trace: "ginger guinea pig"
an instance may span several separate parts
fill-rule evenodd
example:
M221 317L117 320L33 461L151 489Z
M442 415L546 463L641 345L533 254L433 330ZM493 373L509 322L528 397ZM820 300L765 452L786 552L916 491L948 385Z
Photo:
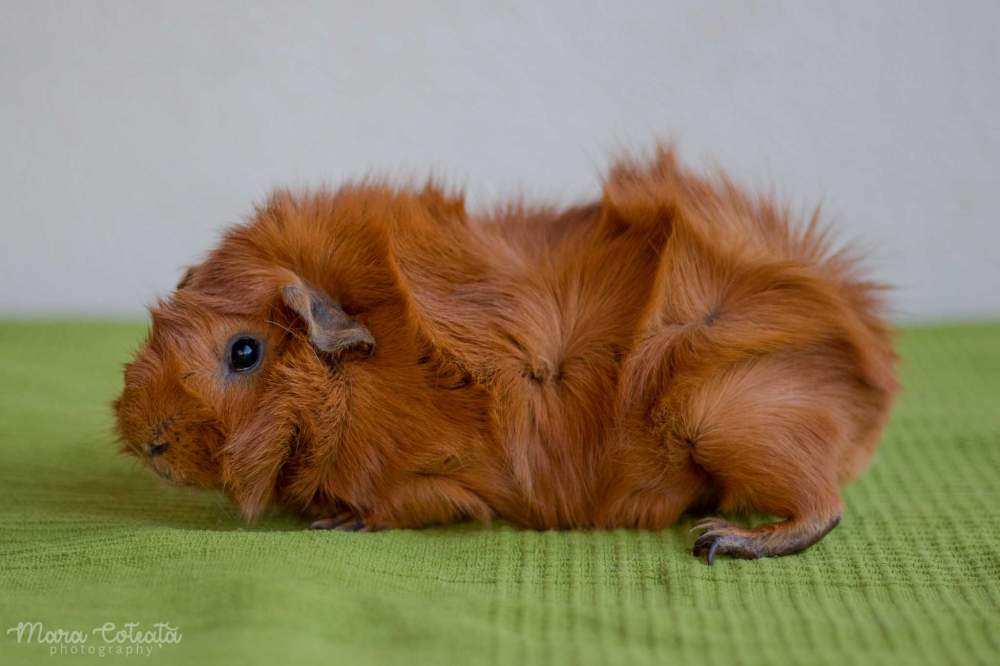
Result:
M533 528L663 528L689 510L768 514L776 520L750 529L714 517L701 523L694 555L753 558L798 552L822 538L841 518L840 488L871 458L897 390L890 332L878 313L878 290L843 252L832 252L815 220L799 227L776 205L744 195L727 180L706 180L684 172L666 150L649 162L621 162L609 172L601 200L562 211L516 207L470 219L460 201L430 186L420 191L367 184L296 197L280 191L245 224L229 230L218 247L188 273L173 295L152 308L152 330L125 372L125 389L114 405L124 448L171 481L223 489L249 518L273 503L313 518L315 527L359 530L410 527L495 517Z

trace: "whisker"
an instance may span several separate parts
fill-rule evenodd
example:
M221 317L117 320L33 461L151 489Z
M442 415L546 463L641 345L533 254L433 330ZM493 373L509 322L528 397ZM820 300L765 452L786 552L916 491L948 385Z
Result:
M296 331L284 325L272 320L268 319L265 323L270 323L283 330L304 342L309 342L306 338ZM282 343L286 337L282 336Z

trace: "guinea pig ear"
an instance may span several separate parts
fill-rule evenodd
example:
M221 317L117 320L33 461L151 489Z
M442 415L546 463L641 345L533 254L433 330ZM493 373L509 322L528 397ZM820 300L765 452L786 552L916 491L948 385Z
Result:
M281 290L282 301L301 318L307 327L310 340L317 349L338 359L347 352L360 352L370 356L375 350L375 340L370 331L362 324L345 313L342 307L323 293L300 282L294 282L285 286Z

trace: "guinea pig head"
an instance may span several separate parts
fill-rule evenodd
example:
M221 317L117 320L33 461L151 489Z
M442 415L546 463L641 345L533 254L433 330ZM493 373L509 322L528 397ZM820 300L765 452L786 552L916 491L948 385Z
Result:
M249 518L273 498L279 472L292 455L303 427L317 427L316 418L337 419L337 376L330 368L350 360L368 358L375 350L375 339L365 325L347 313L341 305L285 268L251 270L245 266L212 266L212 257L191 276L186 276L173 296L151 308L152 326L145 343L125 369L124 391L114 403L118 432L125 449L164 478L183 484L223 488Z

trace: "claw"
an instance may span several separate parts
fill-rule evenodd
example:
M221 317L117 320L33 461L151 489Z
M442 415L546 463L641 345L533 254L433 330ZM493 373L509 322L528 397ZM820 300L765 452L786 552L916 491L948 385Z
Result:
M709 566L713 565L717 553L722 546L725 535L718 530L711 530L698 537L693 546L692 553L695 557L700 557L703 553L706 554L706 561ZM722 552L728 552L724 547Z
M339 524L336 518L324 518L313 521L310 525L310 529L322 530L335 529Z
M710 549L718 542L718 538L722 535L716 530L711 530L700 535L696 540L693 547L693 555L698 556Z
M703 519L695 524L689 531L692 532L696 530L706 530L704 531L721 530L731 526L729 523L723 519L719 518L712 517Z
M310 524L310 529L349 531L362 531L366 524L354 514L349 512L345 512L329 517L316 520Z
M714 564L714 560L717 549L719 548L720 542L717 540L712 543L712 544L708 552L707 557L707 563L710 567Z
M690 531L704 530L696 539L692 549L692 554L696 557L706 556L706 561L709 566L713 565L717 554L739 554L741 550L731 537L734 529L732 525L723 519L711 517L701 520Z

